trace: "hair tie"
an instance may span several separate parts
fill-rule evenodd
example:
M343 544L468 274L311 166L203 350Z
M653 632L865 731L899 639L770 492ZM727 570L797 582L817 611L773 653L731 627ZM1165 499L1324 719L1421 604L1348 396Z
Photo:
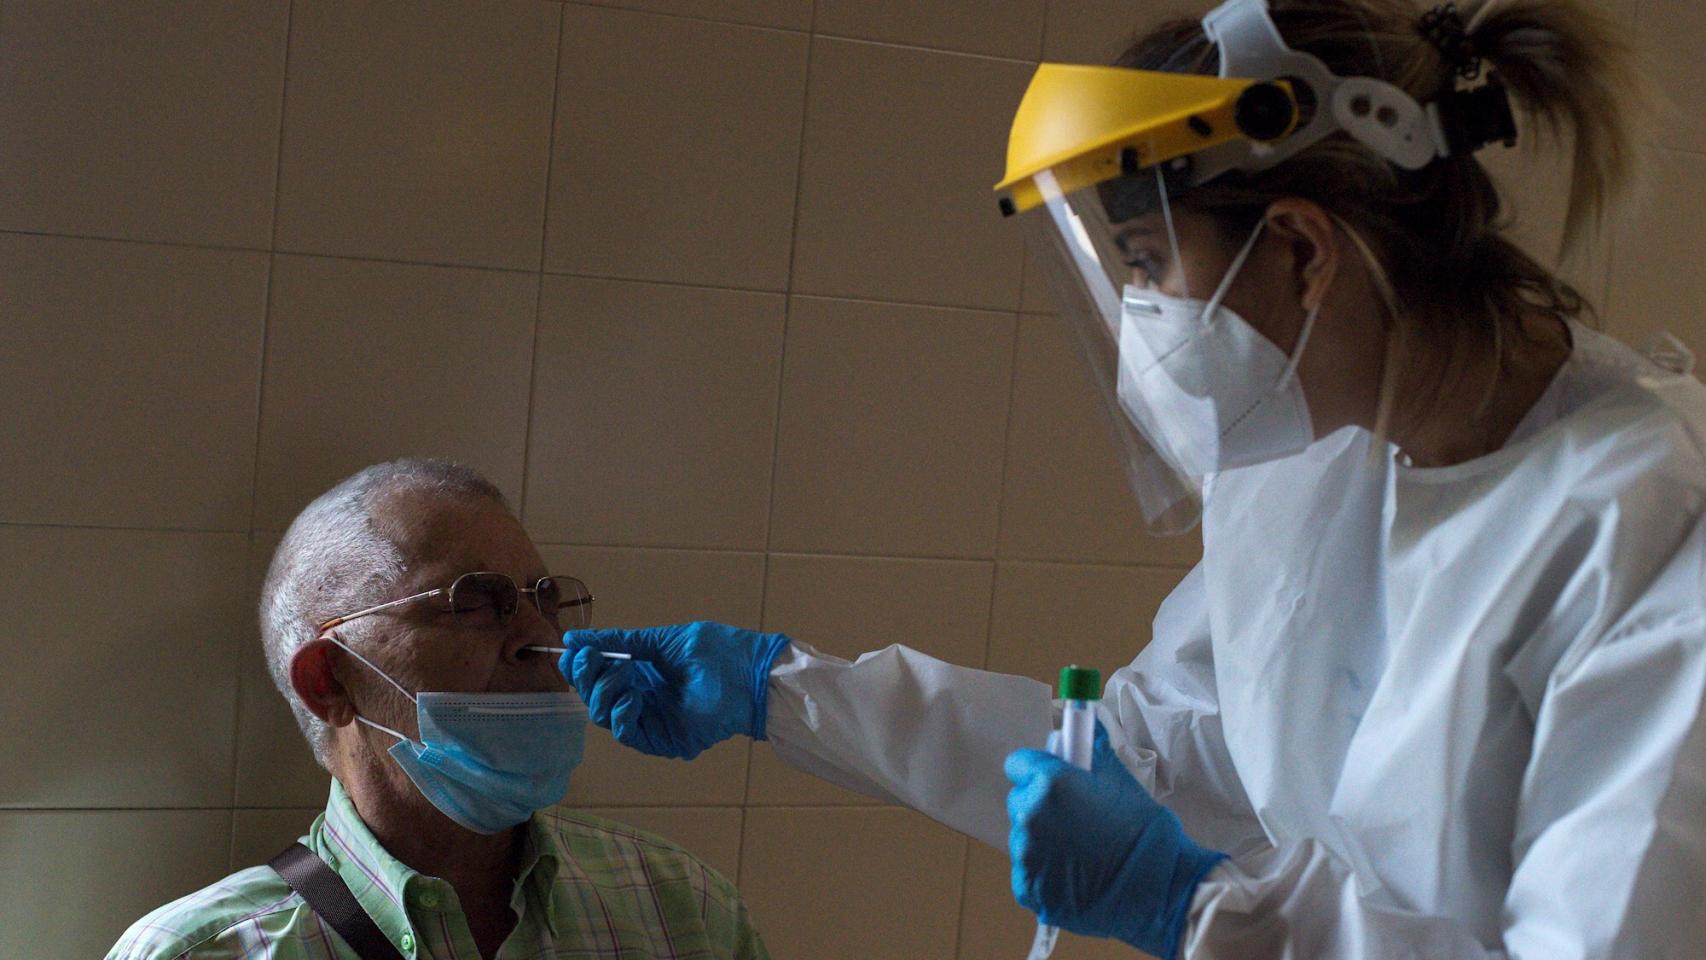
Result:
M1443 58L1463 80L1473 81L1481 75L1482 60L1466 30L1462 19L1454 3L1446 3L1432 9L1423 15L1417 29L1439 51Z

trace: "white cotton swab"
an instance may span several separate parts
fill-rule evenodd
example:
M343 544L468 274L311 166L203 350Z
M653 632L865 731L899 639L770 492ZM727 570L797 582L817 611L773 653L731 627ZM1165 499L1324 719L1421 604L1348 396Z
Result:
M568 648L559 646L530 645L522 649L533 651L549 653L559 653L566 652ZM612 651L600 651L605 658L616 660L634 660L632 654Z

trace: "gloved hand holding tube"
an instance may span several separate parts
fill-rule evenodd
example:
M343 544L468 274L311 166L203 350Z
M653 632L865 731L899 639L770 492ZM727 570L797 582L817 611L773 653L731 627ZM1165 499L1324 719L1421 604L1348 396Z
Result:
M1101 681L1099 670L1071 665L1061 670L1058 695L1064 707L1060 729L1051 733L1048 745L1049 753L1082 770L1090 771L1094 752L1095 706L1100 699ZM1049 960L1058 939L1059 928L1040 921L1027 960Z
M719 742L739 734L764 740L769 671L790 640L784 635L760 633L713 622L694 623L639 629L603 629L566 632L558 670L575 685L594 723L608 728L622 744L655 756L690 759ZM605 653L629 654L630 660L614 660Z
M1008 798L1013 893L1020 904L1038 914L1039 922L1081 934L1116 938L1164 960L1174 957L1197 885L1225 854L1198 846L1186 835L1178 818L1140 786L1114 753L1104 726L1096 724L1092 768L1086 772L1043 750L1019 750L1008 756L1004 769L1013 786Z

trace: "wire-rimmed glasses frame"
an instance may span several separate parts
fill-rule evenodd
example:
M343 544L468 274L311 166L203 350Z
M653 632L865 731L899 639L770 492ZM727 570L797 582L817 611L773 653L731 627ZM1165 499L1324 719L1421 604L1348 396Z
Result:
M459 576L448 586L425 591L379 604L322 622L317 629L322 632L356 619L414 602L441 596L445 598L445 610L454 613L474 612L491 605L500 623L507 623L518 609L522 595L528 595L543 617L562 629L583 629L591 623L591 605L595 599L582 580L568 576L546 576L523 588L508 574L492 571L473 571ZM572 611L569 626L563 626L558 620L562 611Z

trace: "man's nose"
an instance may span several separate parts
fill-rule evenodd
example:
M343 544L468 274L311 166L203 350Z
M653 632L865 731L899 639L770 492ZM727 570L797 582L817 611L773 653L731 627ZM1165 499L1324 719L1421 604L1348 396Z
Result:
M504 656L511 661L524 662L536 658L550 659L548 655L526 650L530 646L542 645L547 646L560 644L562 632L529 600L525 598L518 605L505 637Z

